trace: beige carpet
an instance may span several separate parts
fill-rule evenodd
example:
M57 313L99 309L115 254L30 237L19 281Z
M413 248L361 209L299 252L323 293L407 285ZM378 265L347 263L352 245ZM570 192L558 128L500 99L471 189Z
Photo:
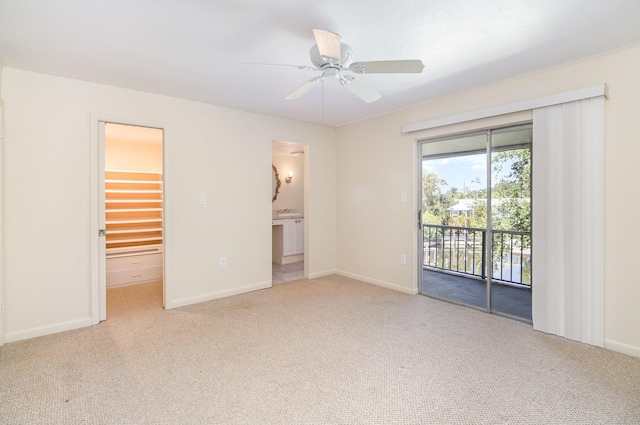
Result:
M529 325L423 297L406 295L333 275L325 278L284 283L270 289L167 311L161 310L159 286L153 284L110 290L108 321L90 328L8 344L0 348L0 424L483 424L640 424L640 359L534 332Z

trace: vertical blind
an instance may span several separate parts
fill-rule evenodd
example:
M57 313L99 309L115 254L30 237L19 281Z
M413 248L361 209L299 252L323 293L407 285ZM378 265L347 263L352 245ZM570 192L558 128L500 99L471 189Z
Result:
M533 205L532 246L534 287L532 300L534 329L602 347L604 343L604 113L605 97L600 96L591 98L534 109L533 130Z

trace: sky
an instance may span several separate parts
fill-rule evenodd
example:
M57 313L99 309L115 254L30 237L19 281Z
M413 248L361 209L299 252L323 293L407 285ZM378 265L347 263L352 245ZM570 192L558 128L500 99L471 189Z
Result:
M465 187L471 190L486 189L487 173L486 154L478 154L476 155L471 155L427 160L423 160L423 169L430 171L435 173L447 182L448 186L444 187L444 192L448 191L450 187L456 187L462 191ZM493 172L492 181L494 185L506 174L511 171L509 170L513 161L509 160L504 163L500 173ZM475 179L479 179L480 183L473 182Z
M472 155L423 161L423 169L436 173L441 178L447 181L448 185L445 191L452 187L456 187L461 190L466 187L472 190L485 188L486 184L486 179L487 167L485 154ZM477 178L480 180L480 184L472 182Z

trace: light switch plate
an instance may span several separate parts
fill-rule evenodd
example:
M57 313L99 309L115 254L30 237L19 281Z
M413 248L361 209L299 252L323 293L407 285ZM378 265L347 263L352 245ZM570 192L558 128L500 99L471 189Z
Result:
M207 203L206 194L201 194L199 200L199 202L202 206L203 205Z

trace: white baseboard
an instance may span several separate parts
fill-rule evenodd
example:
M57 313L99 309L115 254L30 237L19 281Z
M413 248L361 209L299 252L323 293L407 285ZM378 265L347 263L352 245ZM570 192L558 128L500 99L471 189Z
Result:
M212 300L231 296L272 287L272 281L267 281L226 290L214 292L197 296L184 298L166 302L165 309L170 309Z
M279 264L284 265L304 261L304 256L303 254L299 254L297 255L285 256L281 258L282 262Z
M90 326L92 326L91 317L86 318L39 327L7 333L4 335L6 343L18 341L42 336Z
M335 273L342 276L358 280L400 292L411 295L415 295L419 292L417 288L408 288L392 283L368 277L356 274L338 270Z
M128 282L113 284L107 284L106 287L108 289L121 288L134 285L143 284L161 281L163 279L161 278L155 278L157 279L153 279L141 281Z
M624 354L631 356L640 358L640 347L633 346L615 341L607 339L605 339L604 344L604 348Z
M337 271L335 270L326 270L326 271L311 273L309 275L309 279L314 279L323 277L328 276L333 274L337 274Z

